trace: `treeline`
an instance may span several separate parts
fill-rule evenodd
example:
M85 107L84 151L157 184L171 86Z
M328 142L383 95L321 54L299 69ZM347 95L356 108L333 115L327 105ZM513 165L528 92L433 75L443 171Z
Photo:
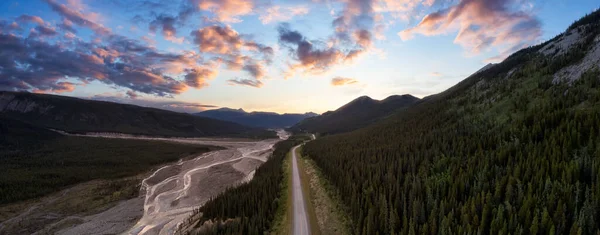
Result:
M512 76L502 73L473 76L447 93L417 105L381 123L348 134L325 137L305 144L304 153L315 161L329 180L340 190L345 204L350 208L354 234L600 234L600 71L596 68L588 71L574 82L553 82L553 73L557 65L541 55L528 54ZM580 56L559 57L562 66L576 63ZM589 50L585 45L572 50Z
M254 177L250 182L229 189L205 203L202 207L194 211L192 216L181 226L181 228L193 225L193 228L187 228L187 231L179 231L179 233L190 234L262 234L266 231L270 230L278 207L286 201L280 197L282 191L281 187L284 176L282 165L283 161L291 148L309 139L308 136L299 136L295 135L286 140L282 141L276 144L272 156L262 165L256 171Z

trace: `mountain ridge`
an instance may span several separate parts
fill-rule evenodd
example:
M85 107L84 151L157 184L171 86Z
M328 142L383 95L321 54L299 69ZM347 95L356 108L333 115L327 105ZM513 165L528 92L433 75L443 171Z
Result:
M0 116L25 122L29 124L41 127L75 133L98 132L110 132L139 135L190 137L219 136L234 136L242 134L259 135L260 130L234 123L182 113L154 108L104 101L88 100L79 98L47 94L39 94L23 92L0 91Z
M420 101L420 99L409 94L402 95L392 95L380 100L376 100L368 96L361 96L351 101L335 110L326 112L321 115L306 119L294 126L289 129L298 132L310 132L324 134L332 134L350 131L366 126L378 120L383 119L395 112L407 107Z
M288 113L281 114L273 112L263 112L259 111L247 112L242 109L225 108L214 109L196 113L194 115L228 121L248 126L260 128L286 128L295 124L306 118L312 117L317 115L316 113L308 112L304 113L304 114Z

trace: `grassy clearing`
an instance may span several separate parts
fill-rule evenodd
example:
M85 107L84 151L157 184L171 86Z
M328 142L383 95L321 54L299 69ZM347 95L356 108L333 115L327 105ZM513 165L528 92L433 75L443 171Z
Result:
M308 177L310 182L310 200L314 206L319 227L320 227L321 234L337 234L344 235L351 234L351 222L346 209L344 208L339 195L331 183L325 178L320 170L310 158L302 156L298 160L302 162L304 171Z
M281 203L276 213L276 214L271 232L268 234L282 235L286 234L290 234L292 231L293 202L292 195L292 181L291 152L289 152L286 156L282 166L284 171L284 177L281 186L282 192L280 197L286 201Z
M313 201L311 197L310 176L307 174L306 169L301 153L302 147L296 149L297 158L297 162L299 170L300 175L301 185L303 192L306 204L306 212L308 217L311 233L311 234L316 235L322 234L321 230L319 226L317 215Z

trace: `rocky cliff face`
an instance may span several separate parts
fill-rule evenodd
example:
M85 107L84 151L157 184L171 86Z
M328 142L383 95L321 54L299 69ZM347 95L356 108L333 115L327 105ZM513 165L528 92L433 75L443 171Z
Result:
M582 58L577 62L562 68L554 74L553 81L554 84L561 82L573 82L580 78L583 73L592 69L600 67L600 35L595 28L599 24L587 24L575 28L569 29L552 40L539 50L538 52L552 59L561 59L561 57L572 57L581 56Z

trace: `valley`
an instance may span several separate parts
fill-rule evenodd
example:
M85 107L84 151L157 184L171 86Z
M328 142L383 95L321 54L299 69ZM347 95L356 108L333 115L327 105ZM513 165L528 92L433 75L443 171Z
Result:
M225 0L125 1L31 0L26 3L1 3L0 30L0 235L26 234L89 235L342 235L531 234L600 235L600 8L598 0L559 1L521 0L390 1L378 0L289 1Z
M4 217L0 225L0 233L20 233L24 231L31 233L80 234L84 233L99 234L111 231L112 233L143 234L172 234L180 223L191 214L192 210L211 198L228 188L251 180L257 167L267 160L275 143L289 136L281 130L278 134L280 139L254 140L249 139L171 138L142 137L120 134L104 134L72 135L58 138L82 138L97 141L155 143L159 146L170 143L180 146L210 146L211 152L180 158L178 162L164 165L153 172L145 173L130 177L111 180L96 180L76 185L42 198L0 207L0 211L11 212L13 218ZM107 198L96 199L93 192L100 193L99 189L110 185ZM126 184L115 184L126 181Z

